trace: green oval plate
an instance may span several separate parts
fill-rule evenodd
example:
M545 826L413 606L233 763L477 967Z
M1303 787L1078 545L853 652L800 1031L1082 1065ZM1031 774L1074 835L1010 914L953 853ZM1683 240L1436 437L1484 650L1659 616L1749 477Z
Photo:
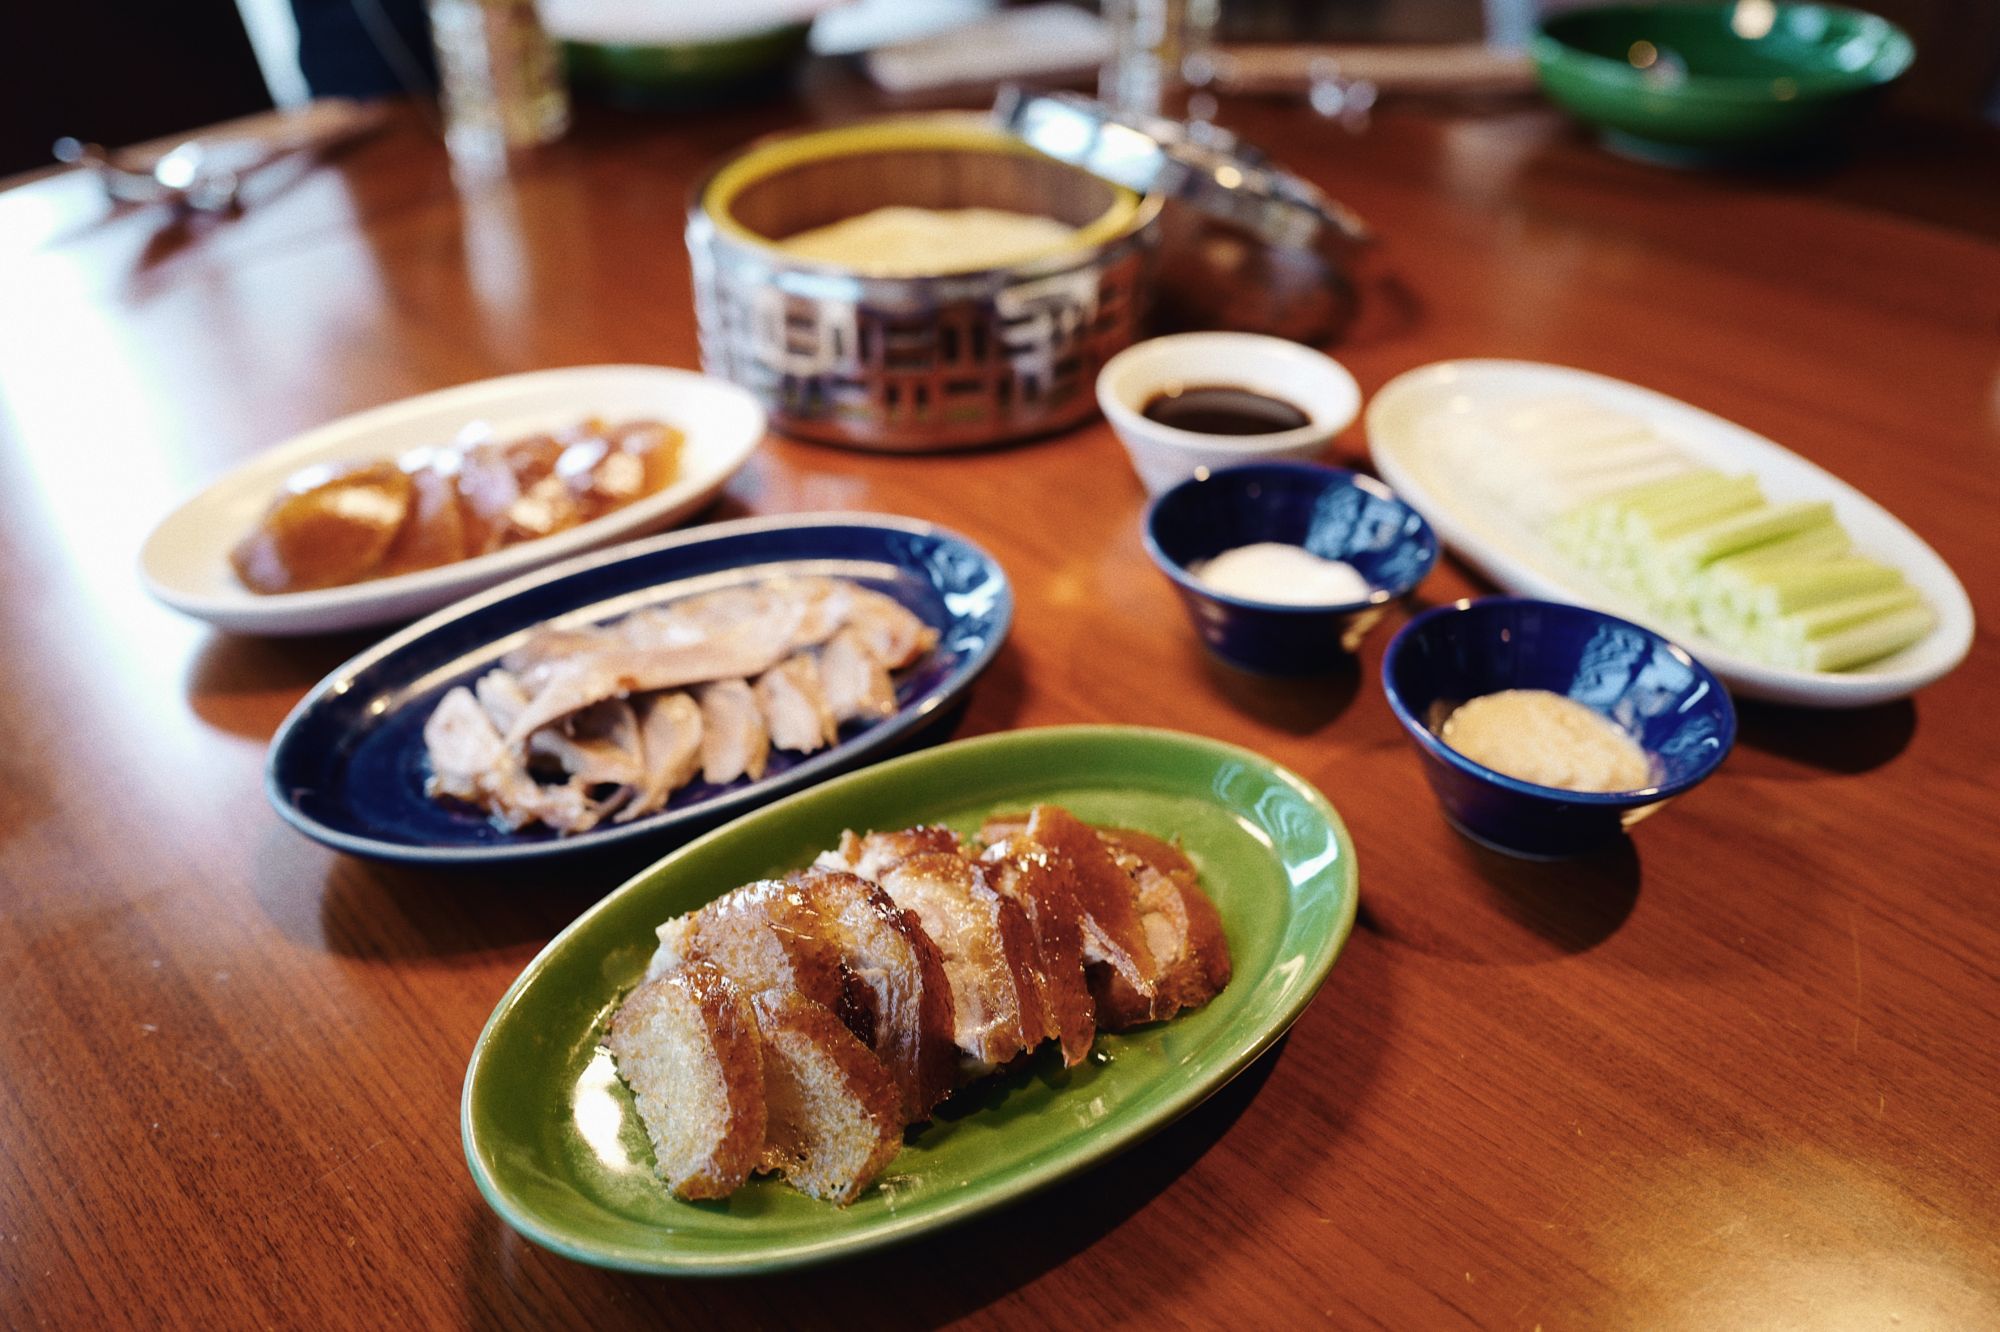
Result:
M1200 1103L1267 1049L1299 1016L1327 975L1356 917L1355 851L1333 807L1304 779L1248 751L1199 737L1135 727L1060 727L977 737L879 765L772 804L675 851L588 910L544 949L503 997L472 1053L461 1106L464 1147L477 1186L504 1219L531 1240L586 1263L637 1271L686 1274L742 1273L807 1264L897 1242L1016 1200L1130 1146ZM653 1176L651 1150L629 1095L599 1044L612 1009L645 970L658 923L747 881L804 866L843 831L942 821L968 832L987 814L1040 801L1061 803L1084 819L1179 839L1224 918L1235 978L1206 1008L1120 1036L1100 1036L1092 1059L1069 1071L1046 1049L1025 1069L973 1085L911 1139L878 1183L846 1210L810 1199L774 1179L755 1179L724 1202L681 1203Z

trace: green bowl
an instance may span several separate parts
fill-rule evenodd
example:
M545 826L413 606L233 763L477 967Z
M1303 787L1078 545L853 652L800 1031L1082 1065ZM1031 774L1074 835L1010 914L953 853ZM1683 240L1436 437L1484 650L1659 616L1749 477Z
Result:
M645 108L672 108L710 103L759 92L773 85L805 52L811 23L796 23L735 37L710 41L658 44L624 44L567 40L562 43L571 88L583 96L616 104Z
M1687 162L1773 154L1831 135L1875 93L1902 74L1913 60L1913 44L1900 27L1869 13L1828 5L1743 0L1728 4L1626 5L1571 11L1543 21L1531 47L1543 88L1556 103L1603 131L1610 146L1649 156Z

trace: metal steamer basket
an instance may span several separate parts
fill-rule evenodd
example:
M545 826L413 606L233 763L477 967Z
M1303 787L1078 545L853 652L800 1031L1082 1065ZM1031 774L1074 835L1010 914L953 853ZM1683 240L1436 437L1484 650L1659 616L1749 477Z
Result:
M1035 150L985 116L935 113L764 140L717 171L696 193L687 230L705 368L747 387L764 401L778 429L807 438L886 452L927 452L984 445L1059 430L1094 413L1093 381L1103 362L1136 339L1151 284L1161 202ZM909 277L870 276L792 256L779 247L783 238L885 205L942 209L980 207L1049 216L1076 229L1056 250L1007 267Z

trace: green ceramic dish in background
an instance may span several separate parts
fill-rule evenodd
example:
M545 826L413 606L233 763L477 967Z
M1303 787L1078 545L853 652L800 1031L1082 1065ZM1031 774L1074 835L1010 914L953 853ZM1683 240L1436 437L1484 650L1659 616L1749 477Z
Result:
M1551 99L1604 132L1608 145L1647 156L1689 161L1775 154L1830 134L1911 64L1914 49L1906 33L1874 14L1828 5L1741 0L1724 4L1614 6L1573 11L1546 19L1531 47L1542 84Z
M687 1274L747 1272L801 1265L892 1243L1013 1201L1131 1145L1200 1103L1277 1041L1319 989L1353 924L1357 902L1355 851L1333 808L1310 784L1250 752L1200 737L1139 728L1064 727L1006 733L955 743L846 776L766 807L674 852L606 897L553 940L507 991L476 1045L466 1077L461 1127L476 1184L501 1216L530 1239L578 1260L627 1270ZM1179 839L1222 915L1234 962L1233 980L1206 1008L1120 1036L1101 1036L1091 1059L1069 1071L1046 1049L1025 1069L960 1092L965 1104L919 1130L875 1186L846 1210L809 1199L774 1179L754 1180L724 1202L678 1202L652 1174L652 1153L631 1101L598 1043L613 1007L641 976L654 947L654 926L741 883L805 865L843 831L942 821L968 832L987 814L1043 801L1060 802L1085 819Z
M811 23L789 24L736 37L673 43L618 43L566 40L562 43L570 86L582 97L638 108L675 108L743 97L771 85L806 53Z

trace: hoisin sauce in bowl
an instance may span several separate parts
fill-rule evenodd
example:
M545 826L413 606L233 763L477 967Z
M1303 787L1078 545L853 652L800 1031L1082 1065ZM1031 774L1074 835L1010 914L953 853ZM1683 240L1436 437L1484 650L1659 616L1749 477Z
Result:
M1150 420L1177 429L1208 435L1242 436L1280 433L1309 425L1312 417L1292 402L1238 385L1207 384L1168 387L1149 398L1140 413Z

